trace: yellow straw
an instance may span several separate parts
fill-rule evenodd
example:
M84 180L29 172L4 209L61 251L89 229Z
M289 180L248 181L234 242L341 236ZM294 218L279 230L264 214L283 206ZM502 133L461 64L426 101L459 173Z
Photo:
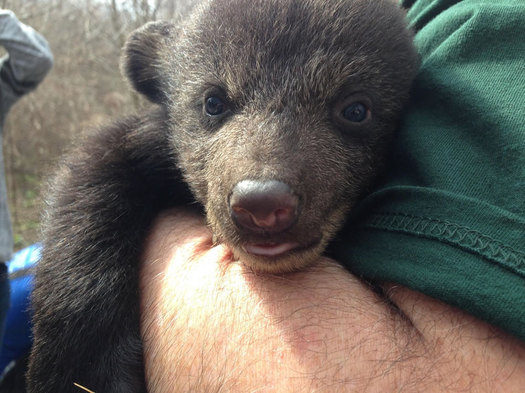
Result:
M84 390L89 393L95 393L95 392L77 383L74 383L75 386Z

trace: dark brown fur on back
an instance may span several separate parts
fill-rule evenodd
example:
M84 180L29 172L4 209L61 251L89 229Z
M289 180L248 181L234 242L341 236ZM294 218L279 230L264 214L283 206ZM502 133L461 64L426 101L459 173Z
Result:
M382 163L418 65L403 13L388 0L215 0L202 5L181 28L162 22L146 25L131 36L126 47L123 68L133 86L159 106L151 114L125 119L85 137L65 160L52 186L46 223L43 259L38 268L34 298L35 341L28 378L30 392L75 392L73 381L98 392L144 392L138 308L138 255L150 222L161 209L195 200L201 204L217 240L229 244L237 258L261 272L281 272L299 269L316 260L340 227L348 211L369 187ZM278 185L272 193L286 208L275 208L274 221L287 219L287 225L259 225L251 212L233 205L248 185L255 184L261 189ZM356 103L367 109L364 120L355 121L349 107ZM276 254L269 257L253 251L262 245ZM208 103L219 104L220 114L210 114ZM282 243L288 251L279 254L273 249Z

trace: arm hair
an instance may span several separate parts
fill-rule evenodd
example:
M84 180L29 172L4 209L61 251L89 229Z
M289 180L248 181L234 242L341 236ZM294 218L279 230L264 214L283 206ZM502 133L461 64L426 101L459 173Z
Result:
M148 388L151 393L186 392L395 392L517 392L525 390L525 347L522 342L454 308L400 286L385 285L383 296L327 258L322 258L315 267L303 272L277 276L258 275L233 260L224 245L213 245L211 234L198 214L176 209L159 218L147 242L141 274L142 331L145 348L145 360Z

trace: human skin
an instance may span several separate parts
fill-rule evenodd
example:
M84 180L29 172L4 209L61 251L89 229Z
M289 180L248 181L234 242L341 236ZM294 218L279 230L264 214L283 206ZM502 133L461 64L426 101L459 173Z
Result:
M167 212L158 218L146 243L141 272L141 305L146 375L149 393L190 392L501 392L525 392L525 343L457 309L398 285L384 284L381 292L369 286L327 258L321 258L315 266L305 271L282 275L258 275L232 257L226 245L213 245L211 233L198 213L180 209Z

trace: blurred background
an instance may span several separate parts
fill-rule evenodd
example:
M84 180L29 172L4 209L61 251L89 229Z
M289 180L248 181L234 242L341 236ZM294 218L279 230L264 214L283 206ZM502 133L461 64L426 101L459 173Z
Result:
M146 109L148 103L132 92L120 73L119 64L121 49L129 33L148 21L164 19L177 21L191 10L198 0L0 0L0 7L14 11L20 21L33 27L47 39L54 54L54 67L36 91L25 96L10 110L5 124L3 145L7 179L8 195L15 239L15 251L39 240L39 225L42 206L41 191L52 168L72 138L86 128L102 124L115 118Z

